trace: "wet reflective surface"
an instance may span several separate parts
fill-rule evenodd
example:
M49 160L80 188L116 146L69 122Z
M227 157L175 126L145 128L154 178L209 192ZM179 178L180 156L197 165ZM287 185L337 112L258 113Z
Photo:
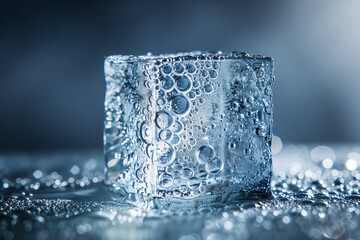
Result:
M281 140L275 137L273 149L274 155L274 174L272 184L273 198L261 201L250 200L227 205L221 204L213 204L176 212L160 210L145 211L113 200L103 185L103 157L101 151L81 153L48 153L31 155L23 154L1 154L0 159L0 229L1 239L176 239L184 240L245 239L360 239L360 170L360 147L356 145L336 145L332 146L314 145L282 145Z

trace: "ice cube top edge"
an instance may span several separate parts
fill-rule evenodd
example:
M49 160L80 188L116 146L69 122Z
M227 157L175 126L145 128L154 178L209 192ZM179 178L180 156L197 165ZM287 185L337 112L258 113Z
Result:
M165 54L153 55L151 52L146 55L111 55L105 58L105 62L111 63L132 62L136 62L141 61L139 62L154 61L164 59L174 59L178 58L184 60L205 60L209 58L214 60L231 59L243 59L262 60L269 61L273 63L273 58L260 55L254 55L238 51L231 52L213 51L193 51L189 52L184 52Z

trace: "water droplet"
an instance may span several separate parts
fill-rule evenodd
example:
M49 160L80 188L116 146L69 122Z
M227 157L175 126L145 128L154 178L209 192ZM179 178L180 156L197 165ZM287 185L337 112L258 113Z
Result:
M205 165L205 167L207 171L208 172L214 174L218 173L223 169L224 165L224 163L218 158L216 157L212 159Z
M174 95L176 96L172 96L170 99L172 110L172 111L176 113L176 114L183 115L189 112L190 108L190 103L188 99L184 96L182 95Z
M195 154L197 159L199 163L204 164L208 162L214 157L215 153L214 149L210 146L201 146L196 152Z
M171 166L167 166L169 167L165 167L167 168L165 169L167 173L171 174L172 172L173 174L173 168Z
M258 136L265 137L266 135L266 127L264 126L260 126L260 127L256 129L256 132Z
M231 108L236 111L237 110L239 109L240 105L238 101L234 100L231 102Z
M70 170L73 175L76 175L80 173L80 168L76 165L74 165Z
M347 160L345 165L347 169L351 171L356 169L357 168L357 164L356 160L352 159L349 159Z
M180 186L179 190L181 191L179 192L183 192L187 191L187 186L183 185L181 186Z
M112 160L108 161L107 166L108 168L112 168L116 166L119 160L120 159L113 158L115 159L110 159Z
M150 145L147 145L146 150L147 155L150 159L151 157L153 152L154 146L152 144L148 144Z
M178 163L174 164L174 167L173 167L175 171L181 171L182 169L182 165ZM180 158L177 160L180 162L179 160L182 160L182 158ZM179 175L180 177L180 172Z
M156 118L155 121L157 125L160 129L164 129L170 127L173 121L172 117L166 112L165 111L161 111L156 114Z
M33 175L36 179L40 179L41 178L43 174L40 170L35 170L37 171L34 171Z
M158 93L158 97L160 98L165 96L165 92L163 90L159 90Z
M272 94L272 90L271 87L267 87L267 89L266 87L264 91L265 95L271 95Z

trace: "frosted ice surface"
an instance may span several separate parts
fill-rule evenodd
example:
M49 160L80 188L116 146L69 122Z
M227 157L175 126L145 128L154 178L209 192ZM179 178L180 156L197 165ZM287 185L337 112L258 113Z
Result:
M229 53L192 52L172 55L149 56L110 56L105 61L105 71L106 85L104 142L106 163L106 181L114 190L127 199L133 199L136 203L154 199L162 199L168 203L179 200L202 199L206 201L224 201L253 197L265 197L270 195L270 185L272 160L271 151L273 112L272 96L273 72L273 62L271 58L246 54L237 52Z

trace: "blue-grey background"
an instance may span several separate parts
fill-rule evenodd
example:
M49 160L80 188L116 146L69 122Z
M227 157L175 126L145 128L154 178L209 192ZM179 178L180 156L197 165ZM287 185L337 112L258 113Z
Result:
M38 151L59 149L98 148L102 147L103 105L105 86L103 76L103 59L109 54L143 54L149 51L156 53L175 52L185 50L217 50L230 51L237 50L274 57L276 65L276 83L274 89L275 119L275 133L285 141L298 142L323 142L360 141L360 59L360 13L360 1L353 0L299 1L194 1L77 1L2 1L0 7L0 151Z

